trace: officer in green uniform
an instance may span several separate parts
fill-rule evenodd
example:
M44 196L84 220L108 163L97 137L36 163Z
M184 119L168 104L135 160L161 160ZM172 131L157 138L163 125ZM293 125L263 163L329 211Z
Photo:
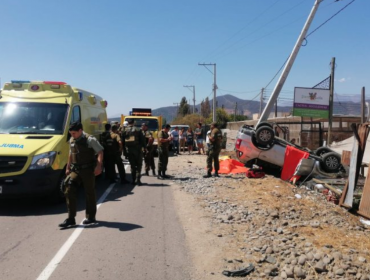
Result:
M66 227L76 225L75 219L77 208L77 186L82 183L85 189L86 201L86 218L82 223L86 225L96 222L96 215L97 209L96 204L95 181L95 176L99 175L102 171L103 153L103 148L97 140L96 138L84 132L82 124L79 122L73 122L69 128L69 133L71 134L70 143L70 151L66 171L67 177L65 181L65 193L68 211L68 218L58 226L65 228Z
M118 170L120 175L121 183L123 185L126 181L125 176L126 178L125 170L123 165L121 156L122 152L122 144L121 139L118 133L118 129L116 125L112 125L111 131L103 132L102 137L102 142L104 149L104 160L108 177L110 179L110 183L114 183L116 179L115 165L117 165ZM107 126L111 127L107 123L106 128L107 130Z
M221 149L222 138L222 134L220 130L217 127L217 123L213 122L210 127L211 133L209 137L210 143L209 148L207 154L207 175L206 175L202 177L207 178L212 177L212 161L214 162L214 166L215 172L214 177L219 177L218 173L219 169L219 156Z
M169 134L170 125L168 123L167 125L163 125L162 129L158 134L158 174L157 178L162 180L166 178L170 178L170 176L166 175L169 153L169 144L172 139L172 138Z
M128 120L128 125L125 129L122 134L122 138L124 147L126 147L126 153L131 166L132 183L134 184L141 185L141 173L143 157L143 154L142 150L145 149L146 144L145 143L145 139L140 129L135 127L133 118Z
M101 135L100 133L100 138L99 142L100 142L104 149L104 155L103 159L105 174L105 178L111 180L113 176L114 170L114 165L108 163L112 160L110 155L112 154L111 149L112 151L113 142L113 138L112 140L110 136L111 132L111 124L106 123L108 124L105 124L105 130Z
M149 172L151 168L152 170L153 176L156 176L155 172L154 153L154 148L153 144L154 140L152 133L148 130L148 127L146 123L142 123L142 132L145 138L146 142L146 150L145 148L144 153L145 171L147 176L149 176Z

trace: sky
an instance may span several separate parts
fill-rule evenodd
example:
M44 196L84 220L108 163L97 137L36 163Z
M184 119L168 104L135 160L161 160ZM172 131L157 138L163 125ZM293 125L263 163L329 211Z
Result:
M168 0L34 0L1 0L0 5L0 73L1 85L12 80L64 81L72 86L96 93L108 101L107 113L110 118L129 113L132 108L140 107L153 109L176 105L185 96L192 105L193 89L185 86L194 86L196 105L207 97L213 99L214 66L205 67L197 64L216 64L217 96L229 94L247 100L257 98L262 88L266 88L265 96L272 92L279 76L272 80L290 54L315 1L309 0L191 0L184 1ZM312 87L328 77L331 70L330 62L335 56L335 98L342 99L360 96L362 87L370 87L370 57L369 52L370 0L325 0L320 3L319 8L308 32L316 31L309 35L299 53L280 95L281 100L293 102L294 87Z

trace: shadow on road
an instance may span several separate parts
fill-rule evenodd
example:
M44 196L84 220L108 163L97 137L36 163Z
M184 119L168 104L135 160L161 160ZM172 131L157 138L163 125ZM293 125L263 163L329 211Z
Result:
M92 229L102 227L117 229L120 231L129 231L141 228L143 228L143 226L134 224L117 222L102 221L98 221L94 224L88 225L81 225L73 226L65 228L60 228L60 230L72 230L77 228Z

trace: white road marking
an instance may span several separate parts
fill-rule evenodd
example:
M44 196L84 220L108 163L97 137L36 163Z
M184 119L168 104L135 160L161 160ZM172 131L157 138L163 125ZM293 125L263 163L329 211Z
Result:
M38 277L37 280L45 280L49 279L49 278L60 263L69 250L77 239L85 227L82 222L79 225L68 239L59 250L52 260L49 263L41 273ZM100 198L98 201L97 210L114 187L115 183L112 183L109 187Z

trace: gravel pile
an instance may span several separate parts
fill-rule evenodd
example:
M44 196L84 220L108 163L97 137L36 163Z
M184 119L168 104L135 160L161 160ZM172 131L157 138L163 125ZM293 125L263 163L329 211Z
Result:
M301 234L299 229L320 230L328 226L334 226L346 232L352 237L360 234L369 236L369 230L360 223L353 225L345 218L348 214L346 210L326 201L322 194L305 188L296 189L280 209L268 209L264 205L262 200L244 200L238 203L226 197L215 196L216 188L230 188L230 192L239 185L245 184L245 175L224 176L220 178L203 178L205 170L201 168L190 167L182 173L174 174L174 182L182 187L184 191L198 196L202 201L201 205L211 214L213 225L230 225L234 231L238 231L238 225L243 225L239 233L243 238L243 243L236 249L244 255L244 259L225 259L225 266L232 264L234 268L246 266L250 263L254 264L255 270L243 279L345 279L370 280L369 248L363 247L342 249L347 244L338 244L338 247L328 244L319 247L314 245L316 237ZM319 205L307 213L301 204L302 198L309 199ZM269 193L278 199L282 199L278 186ZM223 238L223 234L219 232L218 237ZM191 174L184 178L183 174Z

